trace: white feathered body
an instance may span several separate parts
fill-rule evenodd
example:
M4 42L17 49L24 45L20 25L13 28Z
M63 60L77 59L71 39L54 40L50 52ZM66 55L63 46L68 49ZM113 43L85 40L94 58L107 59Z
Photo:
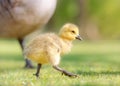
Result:
M12 37L21 38L28 34L29 33L33 31L39 27L40 27L46 24L53 14L54 11L56 7L56 4L57 0L0 0L0 37Z

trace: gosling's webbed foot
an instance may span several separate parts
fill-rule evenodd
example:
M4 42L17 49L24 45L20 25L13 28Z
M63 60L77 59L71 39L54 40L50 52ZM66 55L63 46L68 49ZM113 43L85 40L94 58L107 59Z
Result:
M78 77L78 75L68 72L65 70L64 70L61 68L57 66L53 66L53 68L61 72L62 72L62 76L64 74L66 76L76 78L74 77Z
M32 75L36 76L38 78L39 78L39 74L36 73Z
M71 73L64 70L62 73L62 75L65 75L66 76L75 78L79 76L76 74Z
M38 64L37 68L37 72L34 74L32 75L35 75L38 79L39 77L39 75L40 69L42 65L40 64Z

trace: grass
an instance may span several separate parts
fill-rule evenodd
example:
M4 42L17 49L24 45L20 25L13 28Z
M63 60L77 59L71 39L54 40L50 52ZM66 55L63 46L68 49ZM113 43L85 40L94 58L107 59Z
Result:
M60 66L65 69L74 73L76 73L80 76L77 78L71 78L64 76L60 75L62 74L52 68L51 65L48 64L43 66L41 70L41 75L39 79L35 79L37 78L32 74L35 73L36 69L23 69L24 63L22 55L20 48L18 44L15 40L10 41L4 40L0 40L0 86L120 86L120 42L118 41L108 41L88 42L80 42L74 43L75 45L72 49L71 53L67 55L63 56L61 61Z

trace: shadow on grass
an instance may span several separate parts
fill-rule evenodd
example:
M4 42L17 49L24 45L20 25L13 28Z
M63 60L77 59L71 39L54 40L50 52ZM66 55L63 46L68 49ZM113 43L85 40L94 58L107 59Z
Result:
M120 53L111 53L109 54L71 54L63 56L63 58L64 56L63 61L67 61L71 62L69 61L76 62L88 62L86 61L90 62L94 62L92 61L96 62L100 62L114 64L120 64L120 57L119 59Z
M12 70L11 71L20 69L24 69L23 68L25 64L24 61L24 57L22 55L18 54L5 54L7 55L3 54L0 54L0 72L8 71ZM4 65L4 66L3 67L3 65Z
M11 62L7 62L7 63L5 63L6 65L4 67L2 66L2 67L0 67L0 73L4 73L9 71L10 72L11 71L15 72L15 71L22 70L25 71L25 70L35 70L36 69L36 67L30 69L30 68L25 68L25 65L24 62L21 61L21 62L18 63L17 61L16 62L14 62L15 65L13 65L13 62L12 65L9 65ZM8 64L8 65L7 65Z
M68 60L69 58L70 61L75 60L82 60L80 61L84 60L88 60L86 59L90 60L91 58L91 60L95 59L104 60L108 60L112 58L120 56L120 53L115 53L103 54L99 54L93 53L95 54L70 54L62 56L66 58L63 59ZM120 58L115 59L118 60L120 60Z
M80 75L88 76L92 76L105 75L120 75L120 71L103 71L99 72L89 71L90 72L82 71L81 71L76 72Z
M1 55L0 53L0 60L4 60L8 61L9 60L21 61L25 58L21 55L17 54L11 54L7 55L9 54L5 55Z

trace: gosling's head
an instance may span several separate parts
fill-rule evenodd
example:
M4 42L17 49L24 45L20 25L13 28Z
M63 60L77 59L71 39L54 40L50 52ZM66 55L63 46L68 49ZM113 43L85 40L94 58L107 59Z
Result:
M62 39L70 40L71 41L77 39L82 40L81 36L80 36L78 27L75 25L71 23L68 23L64 25L61 29L59 35Z

